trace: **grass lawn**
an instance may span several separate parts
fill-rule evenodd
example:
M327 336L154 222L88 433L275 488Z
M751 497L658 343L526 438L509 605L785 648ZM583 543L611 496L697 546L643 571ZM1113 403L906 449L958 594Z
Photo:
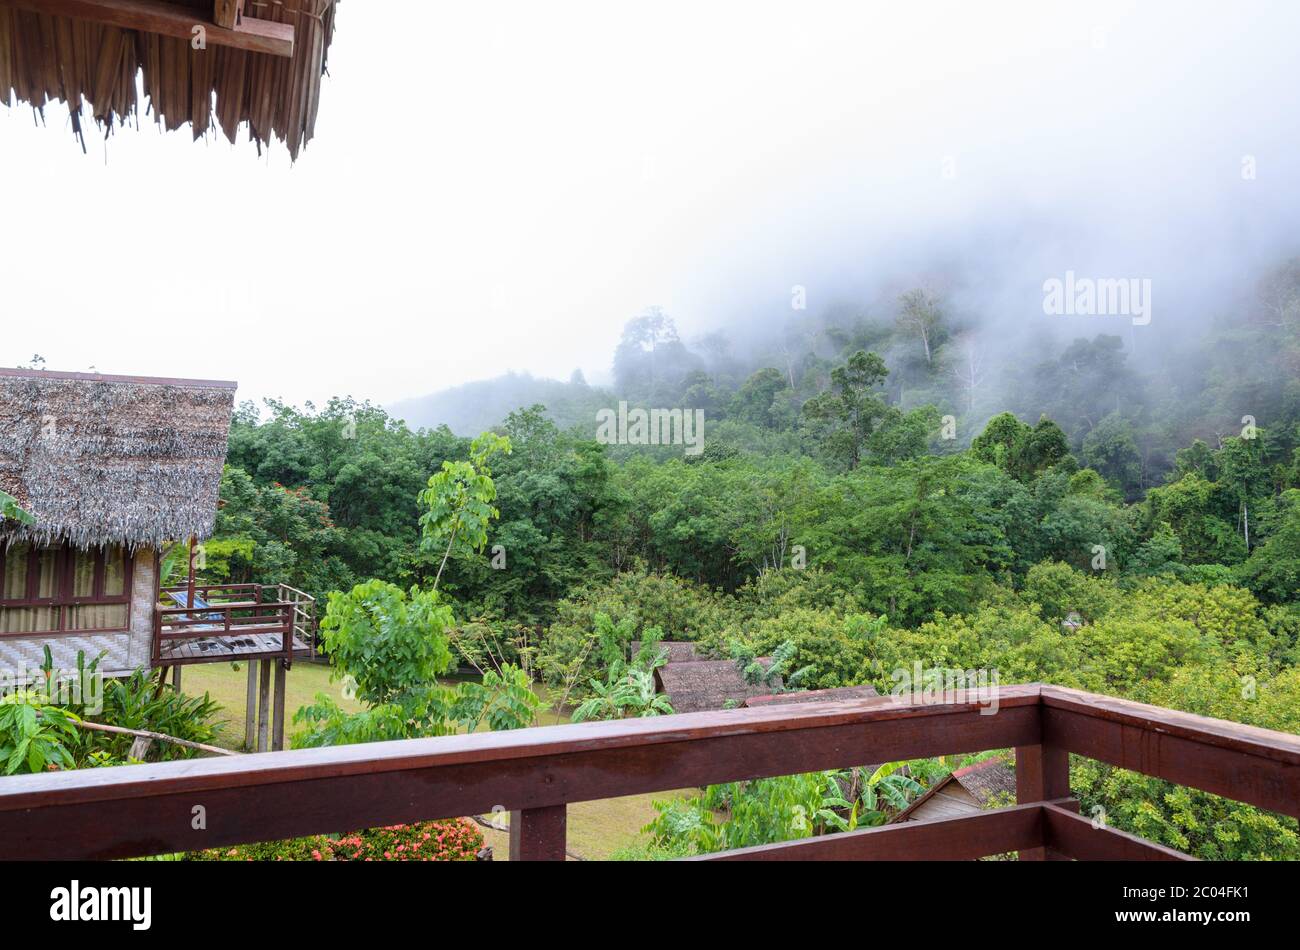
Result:
M182 672L182 691L189 695L200 695L206 692L224 707L217 720L222 724L222 731L215 744L235 750L243 750L244 716L247 682L247 664L241 663L236 671L229 662L187 665ZM344 696L341 682L330 682L330 669L327 665L298 661L288 673L286 679L286 735L293 734L292 716L300 707L314 703L316 693L324 693L349 712L359 711L364 707L357 701ZM554 725L568 722L568 713L547 709L540 717L539 725ZM544 701L548 697L547 689L539 684L534 688Z
M600 860L617 850L637 843L640 838L640 830L658 814L652 804L654 800L687 796L691 791L667 791L649 794L569 804L567 812L567 848L571 859ZM495 861L509 860L509 833L480 827L486 843L493 847ZM483 816L497 823L509 825L509 814Z
M200 695L206 692L224 707L218 718L223 727L215 745L242 751L244 736L244 717L247 682L247 663L240 663L237 672L229 663L192 664L182 669L182 692L188 695ZM312 704L318 691L327 694L348 711L361 711L361 704L343 696L342 684L329 682L330 668L325 665L299 661L286 675L286 734L293 733L292 716L300 707Z
M586 859L601 859L617 849L636 843L640 829L655 816L652 800L684 794L679 791L571 804L568 810L568 847L572 853ZM224 707L218 718L223 725L216 744L239 751L243 743L247 666L242 663L237 671L228 663L187 665L182 672L182 692L191 695L207 693ZM363 707L356 700L344 698L341 683L331 683L329 666L299 661L286 676L287 712L286 732L292 733L291 715L300 707L312 703L318 692L325 693L349 711L358 711ZM483 829L487 843L493 845L495 860L507 860L509 850L508 833ZM567 713L548 709L541 717L542 726L568 722ZM508 816L491 816L498 821L508 821ZM545 687L538 685L539 693L546 699Z

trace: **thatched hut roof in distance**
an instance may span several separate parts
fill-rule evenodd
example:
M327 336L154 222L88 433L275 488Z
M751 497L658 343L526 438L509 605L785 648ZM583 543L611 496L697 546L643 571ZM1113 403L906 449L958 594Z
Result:
M73 129L80 135L80 104L85 99L99 127L110 129L140 114L144 102L137 96L137 74L143 70L143 91L155 120L171 131L190 123L195 139L219 128L233 144L241 125L247 125L251 139L260 147L274 136L283 141L294 159L314 134L321 84L334 27L336 0L245 0L246 16L294 25L293 56L284 57L208 43L207 49L194 49L191 40L0 5L0 93L8 104L11 91L38 110L53 100L71 104ZM195 24L212 21L213 0L161 0L165 4L193 12Z
M160 379L0 369L0 488L14 496L36 520L32 526L2 525L5 541L30 540L43 544L68 541L80 547L122 542L131 547L160 547L167 541L212 535L234 399L234 382Z
M749 697L769 692L772 687L765 685L749 685L733 660L692 661L668 663L655 671L659 691L666 693L675 712L681 713L724 709L728 700L741 702ZM761 658L767 663L771 658Z
M1016 776L1014 762L1000 755L957 770L935 784L892 819L891 823L915 820L932 820L967 816L987 807L1001 807L1014 802L1016 791Z
M853 686L760 695L748 697L742 705L749 708L761 706L836 701L873 698L878 696L877 691L870 685Z

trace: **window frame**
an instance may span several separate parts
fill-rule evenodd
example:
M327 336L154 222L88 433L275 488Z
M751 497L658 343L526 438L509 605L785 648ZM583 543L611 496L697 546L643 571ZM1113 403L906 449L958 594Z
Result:
M14 632L0 632L0 638L26 638L51 635L78 635L130 631L133 617L132 593L136 556L125 545L121 546L123 561L123 594L106 595L104 591L109 547L75 548L68 541L57 546L54 560L55 594L50 597L37 597L40 584L40 552L49 549L33 543L29 546L26 589L24 598L0 598L0 610L53 607L58 609L57 629ZM122 626L86 629L69 629L70 608L85 606L109 606L123 604L128 606L126 621ZM95 560L91 596L73 597L76 555L83 552L95 552ZM9 555L9 546L0 545L0 579L4 576L5 563Z

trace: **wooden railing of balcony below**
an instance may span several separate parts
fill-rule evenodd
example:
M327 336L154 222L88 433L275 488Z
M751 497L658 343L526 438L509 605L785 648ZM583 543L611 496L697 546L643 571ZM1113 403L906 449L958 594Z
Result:
M295 655L310 655L315 652L314 599L289 585L227 584L194 587L195 603L204 605L191 610L183 604L189 603L186 587L166 588L163 595L173 593L180 598L177 606L158 606L154 614L153 665L175 665L229 658L226 654L189 658L164 648L181 642L215 638L237 638L260 644L239 651L239 656L278 657L290 662Z
M283 752L0 778L0 857L11 859L116 858L187 850L487 812L497 807L511 811L511 859L564 859L567 803L886 761L1014 748L1017 767L1017 804L957 819L910 822L703 856L707 859L966 859L1017 851L1021 860L1076 859L1187 860L1187 856L1081 816L1069 790L1068 755L1077 754L1300 818L1300 737L1052 686L1034 684L1000 688L993 713L989 695L937 704L888 697L835 703L811 703ZM206 829L194 830L194 806L205 808Z

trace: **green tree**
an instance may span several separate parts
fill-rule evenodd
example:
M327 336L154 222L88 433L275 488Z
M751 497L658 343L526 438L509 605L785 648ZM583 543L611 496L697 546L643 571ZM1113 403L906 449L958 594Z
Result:
M345 680L368 709L360 714L347 714L324 694L295 715L295 721L309 724L310 730L294 739L299 746L447 734L458 726L471 730L486 720L492 728L517 728L534 723L540 705L525 675L511 665L485 675L482 684L463 684L455 689L441 685L436 678L447 671L452 661L449 633L456 622L451 607L437 590L437 576L433 588L404 590L378 579L355 586L349 594L332 593L320 629L333 662L333 678ZM487 432L472 443L470 461L446 462L421 493L423 544L441 554L443 566L454 551L480 551L486 542L488 522L497 515L490 503L496 495L488 464L492 454L509 451L509 441Z
M900 296L900 311L897 323L900 331L905 335L917 338L921 342L927 366L933 364L933 352L938 346L942 329L942 312L937 298L919 287Z
M769 367L757 371L746 380L736 392L731 403L731 414L739 419L764 428L774 428L785 419L780 408L775 405L777 395L788 389L790 384L780 370Z
M825 438L828 451L851 469L858 467L867 440L887 414L887 404L877 388L889 374L884 362L877 354L859 350L851 355L846 364L832 370L830 389L803 404L804 415Z
M444 461L441 471L430 477L426 488L419 493L419 501L425 508L419 519L422 533L421 548L441 556L433 582L435 591L449 558L454 554L481 552L486 544L488 523L499 516L499 510L491 504L497 495L490 467L492 456L499 453L510 454L510 440L489 432L481 435L471 444L469 461Z
M1135 498L1142 487L1143 475L1141 458L1134 436L1132 424L1117 412L1112 412L1104 417L1084 438L1082 448L1082 459L1085 464L1096 470L1115 485L1129 498Z

